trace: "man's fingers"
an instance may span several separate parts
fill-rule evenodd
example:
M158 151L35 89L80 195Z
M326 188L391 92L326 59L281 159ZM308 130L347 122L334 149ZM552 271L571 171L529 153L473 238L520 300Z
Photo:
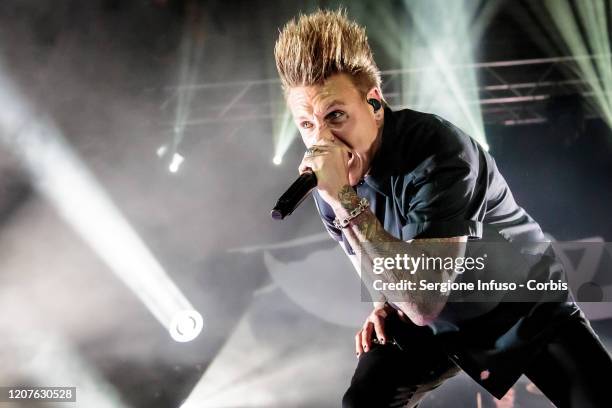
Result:
M344 162L348 162L348 151L344 146L331 145L315 144L308 148L305 153L301 163L298 168L299 174L302 174L309 169L316 172L322 168L324 161L329 160L329 156L332 156L338 152L343 156Z
M381 344L385 344L386 340L386 338L384 330L384 321L381 317L377 316L377 318L373 319L373 322L376 335Z
M307 171L312 171L312 165L309 160L304 159L300 165L299 164L298 170L299 174L302 174Z
M310 171L319 170L321 166L320 156L328 155L329 153L326 147L318 145L314 145L307 149L301 162L298 168L299 174L302 174L306 171Z
M344 146L324 144L316 144L306 149L304 157L315 157L319 156L328 155L338 151L348 155L348 149Z
M367 352L370 350L371 346L371 339L373 328L373 324L372 326L371 322L367 322L364 328L361 332L361 341L363 348L364 351Z
M359 330L355 336L355 347L356 353L358 356L362 354L363 353L363 349L361 339L361 334L362 330Z
M306 149L305 154L305 156L314 156L319 155L328 154L334 149L338 147L338 146L331 145L315 144Z

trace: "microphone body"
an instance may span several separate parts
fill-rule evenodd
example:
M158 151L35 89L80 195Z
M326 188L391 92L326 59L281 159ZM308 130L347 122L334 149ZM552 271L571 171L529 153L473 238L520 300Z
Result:
M317 178L313 171L307 171L300 175L296 180L278 200L275 206L271 211L271 217L277 220L281 220L292 213L306 197L317 184Z

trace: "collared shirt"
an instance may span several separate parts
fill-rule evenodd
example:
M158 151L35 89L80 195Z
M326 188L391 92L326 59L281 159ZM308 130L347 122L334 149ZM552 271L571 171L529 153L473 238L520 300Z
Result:
M540 227L523 208L517 205L509 188L490 154L468 135L447 121L437 116L407 109L395 112L385 107L384 125L381 144L373 160L369 173L355 188L358 195L368 199L371 210L389 234L403 241L422 238L440 238L467 236L471 242L478 240L516 245L546 242ZM495 395L505 392L519 377L529 360L545 340L545 333L566 317L577 312L577 307L565 296L557 302L507 303L447 303L441 314L430 326L452 358L473 378ZM349 254L355 254L343 233L332 224L336 214L315 190L313 195L315 203L325 227L332 237L344 246ZM485 273L492 279L507 276L512 265L501 255L490 261ZM541 262L536 266L548 276L553 273L554 256L546 258L548 263ZM487 368L491 373L488 380L480 380L479 372ZM476 344L475 338L486 339ZM526 326L529 338L524 337Z

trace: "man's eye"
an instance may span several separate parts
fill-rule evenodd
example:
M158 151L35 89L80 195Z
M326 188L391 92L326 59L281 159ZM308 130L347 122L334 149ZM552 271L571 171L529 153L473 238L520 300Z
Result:
M333 111L327 115L327 119L334 121L343 118L345 114L343 111Z
M304 129L308 129L312 128L312 123L307 121L304 121L300 123L300 127Z

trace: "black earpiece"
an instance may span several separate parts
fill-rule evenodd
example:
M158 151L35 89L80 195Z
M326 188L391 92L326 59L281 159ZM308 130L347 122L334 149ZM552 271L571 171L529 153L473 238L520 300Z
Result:
M374 112L376 112L381 109L382 105L380 101L376 99L372 98L368 99L367 98L367 103L371 105L373 108Z

